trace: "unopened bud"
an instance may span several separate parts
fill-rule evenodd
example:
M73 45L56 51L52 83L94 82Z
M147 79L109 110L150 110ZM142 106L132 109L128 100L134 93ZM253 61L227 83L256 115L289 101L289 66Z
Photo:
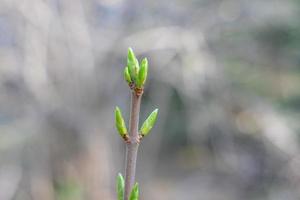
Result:
M144 58L141 63L141 65L138 75L136 82L136 86L139 88L142 88L143 87L145 83L147 78L148 68L148 62L147 58Z
M115 121L116 127L121 137L124 138L126 136L127 132L127 130L124 119L123 118L121 111L118 106L117 108L116 106L115 113Z
M138 183L134 183L136 184L134 185L130 194L130 196L129 200L139 200L139 188Z
M135 81L138 74L139 68L139 64L133 51L131 48L128 48L127 65L131 79L134 81Z
M132 82L129 71L128 67L125 67L124 72L124 78L128 84L131 84Z
M140 130L140 133L143 137L147 135L150 131L154 125L156 121L158 112L158 109L155 109L148 117L144 122Z

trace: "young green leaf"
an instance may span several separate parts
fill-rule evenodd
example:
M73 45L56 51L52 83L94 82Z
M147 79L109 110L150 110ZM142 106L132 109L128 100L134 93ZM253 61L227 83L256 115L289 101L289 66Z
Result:
M124 198L124 185L125 187L124 179L121 173L119 173L117 177L117 190L118 200L123 200Z
M128 67L125 67L124 72L124 78L128 84L131 84L132 82L129 71Z
M138 183L135 183L134 187L132 189L132 191L131 191L129 200L138 200L139 198L139 188Z
M123 137L127 134L127 130L124 119L123 118L121 111L118 106L117 108L116 106L115 113L115 121L116 127L118 131L121 136L121 137L125 138Z
M130 76L131 76L131 79L135 81L138 74L139 68L139 64L137 59L132 49L130 48L128 48L127 64Z
M154 125L157 118L158 110L159 109L155 109L148 117L144 122L140 130L140 132L143 137L147 135L150 131Z
M138 76L136 81L136 85L138 88L142 88L145 83L147 78L148 68L148 62L147 58L144 58L141 63L141 65L140 69L138 73Z

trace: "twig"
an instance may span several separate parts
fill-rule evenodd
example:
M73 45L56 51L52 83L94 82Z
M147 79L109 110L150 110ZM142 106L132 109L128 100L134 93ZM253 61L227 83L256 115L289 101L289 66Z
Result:
M136 164L138 150L139 144L139 137L138 130L139 118L140 106L142 95L143 94L137 95L136 91L132 91L131 98L131 106L129 136L130 138L126 145L126 159L125 180L125 191L124 200L128 200L129 195L132 188L135 182L135 178Z
M141 100L143 92L144 85L147 77L148 66L148 62L146 58L143 59L141 63L141 67L139 67L139 64L131 48L129 48L127 61L127 65L124 70L124 78L128 84L131 91L131 103L129 135L120 109L117 106L115 112L116 127L120 135L126 143L126 160L125 179L125 183L121 174L118 175L117 182L117 188L118 200L128 200L130 197L130 200L138 200L139 196L139 188L137 183L135 183L135 177L136 165L138 149L141 139L149 133L153 126L155 122L157 117L158 109L155 109L144 122L139 132L139 117Z

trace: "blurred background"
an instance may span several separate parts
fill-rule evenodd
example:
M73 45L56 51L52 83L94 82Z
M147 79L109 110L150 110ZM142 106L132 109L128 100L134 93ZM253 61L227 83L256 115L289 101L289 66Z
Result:
M142 104L141 121L157 106L160 110L158 121L150 136L144 139L139 151L137 171L137 178L141 188L141 200L156 200L296 200L300 199L300 36L300 2L296 0L189 0L159 1L143 0L0 0L0 200L116 200L115 179L118 172L124 173L124 161L125 147L114 126L113 110L116 105L120 106L127 121L129 116L130 93L123 79L123 70L126 63L127 47L132 47L139 58L147 56L151 65Z

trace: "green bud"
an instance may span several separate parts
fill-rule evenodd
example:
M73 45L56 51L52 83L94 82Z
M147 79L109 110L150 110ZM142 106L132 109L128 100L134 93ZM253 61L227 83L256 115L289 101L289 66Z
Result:
M138 75L136 82L137 87L142 88L145 83L147 78L148 68L148 62L147 58L144 58L141 63L141 65Z
M140 130L140 134L143 136L146 136L150 131L154 125L157 118L158 110L159 109L155 109L148 117L144 122Z
M128 84L131 84L132 82L129 72L129 71L128 67L125 67L124 72L124 78Z
M130 196L129 200L138 200L139 198L139 190L138 183L134 183L136 184L134 185L130 194Z
M124 185L125 187L124 179L121 173L119 173L117 177L117 190L118 200L123 200L124 198Z
M128 66L129 73L131 77L131 79L135 81L138 74L139 68L139 64L133 51L131 48L128 48L127 67Z
M116 106L115 113L115 119L116 127L118 131L121 136L121 137L125 138L123 137L127 134L127 130L124 119L123 118L121 111L118 106L117 108Z

